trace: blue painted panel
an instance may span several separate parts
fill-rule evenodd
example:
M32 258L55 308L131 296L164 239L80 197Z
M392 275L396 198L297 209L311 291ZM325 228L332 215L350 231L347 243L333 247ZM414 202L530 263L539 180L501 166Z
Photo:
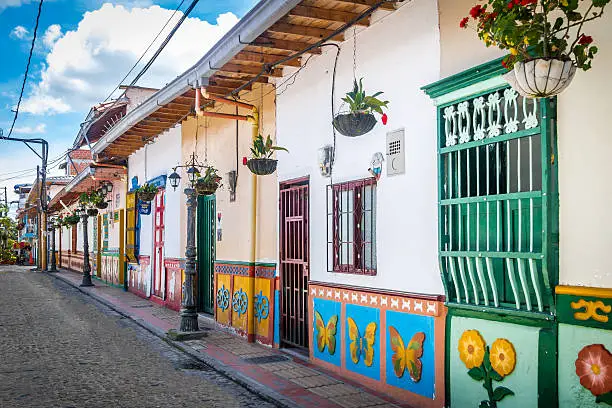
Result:
M273 330L274 328L273 340L274 344L280 344L280 320L279 297L279 291L275 289L274 296L274 315Z
M345 336L346 361L345 363L346 369L371 378L380 381L380 309L374 308L350 304L346 304ZM350 337L350 333L348 321L351 317L356 324L359 332L359 337L363 338L365 335L366 326L372 322L376 324L375 341L372 348L374 349L374 358L370 367L366 365L364 352L367 347L365 339L356 339L355 342L358 350L357 363L354 362L351 355L351 345L353 341ZM358 348L361 342L363 349Z
M320 351L317 336L318 332L316 326L316 320L314 316L312 321L313 333L313 350L314 357L321 360L337 366L341 368L341 327L340 323L341 311L341 303L329 300L314 298L314 312L318 312L321 316L326 327L332 317L336 316L338 320L336 327L335 344L335 349L330 350L330 349L326 343L323 351Z
M434 319L431 317L404 313L392 311L386 311L387 338L386 351L386 372L387 384L392 385L429 398L434 398L435 375L434 344ZM407 367L406 367L399 378L395 372L392 361L394 353L391 346L391 339L389 327L394 327L399 334L406 349L416 333L421 332L425 335L423 343L423 354L420 360L422 364L421 378L417 381L413 381Z
M165 188L166 186L166 182L167 176L165 175L160 175L148 181L147 184L157 186L155 187L161 188Z

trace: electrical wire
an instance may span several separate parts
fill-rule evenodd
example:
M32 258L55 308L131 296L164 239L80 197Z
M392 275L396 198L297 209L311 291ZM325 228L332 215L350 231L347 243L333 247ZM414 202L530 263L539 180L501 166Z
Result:
M26 84L30 66L38 30L39 23L43 2L43 0L40 0L36 19L34 31L26 67L21 89L18 101L16 108L14 112L15 114L8 135L9 138L11 135L18 117L20 105L22 100L25 87Z

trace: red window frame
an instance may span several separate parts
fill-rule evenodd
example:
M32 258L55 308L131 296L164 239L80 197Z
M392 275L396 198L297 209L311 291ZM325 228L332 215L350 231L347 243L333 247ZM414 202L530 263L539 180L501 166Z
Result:
M363 179L328 185L327 213L328 243L328 271L333 272L366 275L376 275L377 271L376 264L376 178L371 178ZM343 223L343 214L353 217L352 230L352 241L342 236L341 230L348 234L348 226ZM343 212L342 192L353 191L352 199L346 207L347 211ZM352 254L350 261L342 264L342 248L349 254L352 247ZM365 236L365 232L361 222L369 217L370 229L369 236ZM367 186L371 186L370 202L366 204L364 191ZM365 256L370 250L370 266L365 265Z

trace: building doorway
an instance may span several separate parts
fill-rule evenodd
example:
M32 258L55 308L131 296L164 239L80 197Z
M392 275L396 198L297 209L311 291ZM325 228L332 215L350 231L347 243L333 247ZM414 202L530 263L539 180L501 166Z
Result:
M214 308L214 267L216 247L215 233L216 219L216 202L215 195L208 195L204 196L198 196L197 221L197 289L198 287L197 306L198 310L209 314L213 314Z

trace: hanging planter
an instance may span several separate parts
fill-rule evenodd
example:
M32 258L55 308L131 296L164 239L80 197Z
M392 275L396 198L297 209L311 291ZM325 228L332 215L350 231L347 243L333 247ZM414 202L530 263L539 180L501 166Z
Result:
M585 23L601 17L609 0L559 1L516 0L486 0L484 5L477 4L470 11L470 17L463 18L459 24L461 28L467 28L471 16L479 37L487 47L495 46L510 53L502 60L502 65L510 71L502 77L520 94L529 98L539 98L555 96L567 88L571 82L577 69L587 70L591 68L592 59L599 49L592 45L593 39L582 32ZM587 10L583 15L580 10Z
M277 160L271 158L275 151L281 151L289 152L286 148L274 145L269 134L265 140L260 133L253 141L253 143L250 149L252 157L246 161L246 157L243 161L252 173L256 175L269 175L275 172L277 167Z
M387 107L389 101L382 101L377 98L383 92L377 92L370 96L366 95L362 85L363 77L358 81L354 80L353 90L347 93L342 100L349 105L349 111L336 114L332 122L335 129L344 136L353 137L361 136L371 131L377 123L377 120L373 113L381 114L383 123L386 124L387 118L382 109Z
M158 191L158 187L157 186L146 183L140 187L136 190L138 197L140 200L145 202L149 202L153 201Z
M87 215L91 217L94 217L98 215L98 209L96 208L88 208L87 211Z
M221 182L222 178L217 174L217 169L211 166L207 166L205 169L204 176L200 177L196 180L195 187L196 193L199 195L211 195L215 194L216 190L221 186Z
M20 231L24 229L25 225L25 224L21 222L17 224L17 230Z
M104 209L108 208L108 202L106 201L102 201L96 204L96 208L100 209Z
M68 225L75 225L79 223L80 219L79 215L73 214L65 217L64 218L64 222Z

